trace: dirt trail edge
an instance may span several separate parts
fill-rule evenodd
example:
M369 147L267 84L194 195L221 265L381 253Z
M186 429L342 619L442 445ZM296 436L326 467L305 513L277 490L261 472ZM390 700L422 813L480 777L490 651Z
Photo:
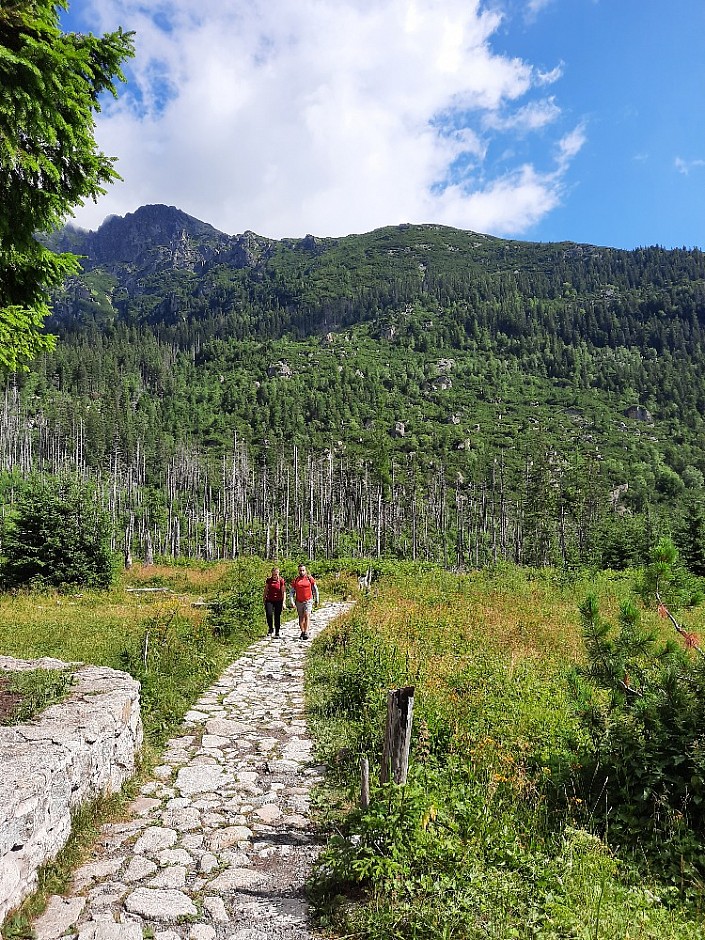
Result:
M310 790L321 779L324 768L312 764L312 743L307 734L304 710L303 665L308 643L298 640L298 628L290 622L281 627L285 637L260 639L226 670L186 716L181 734L168 742L163 764L155 769L155 779L144 785L131 807L130 820L103 826L92 859L75 872L71 889L65 897L52 896L45 913L32 924L37 940L54 940L61 936L83 940L143 940L306 940L309 936L307 904L302 889L320 845L309 821ZM311 615L311 637L351 605L329 602Z

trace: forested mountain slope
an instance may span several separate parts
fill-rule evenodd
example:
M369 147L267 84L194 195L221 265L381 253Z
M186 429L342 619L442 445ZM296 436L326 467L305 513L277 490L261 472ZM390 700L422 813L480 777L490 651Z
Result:
M704 432L705 253L646 248L631 252L570 243L541 244L510 241L435 225L406 225L343 238L268 239L251 233L230 237L172 207L148 206L88 233L68 228L57 236L55 246L84 255L84 271L56 300L52 328L61 338L56 351L17 378L5 405L5 425L16 429L13 446L5 435L5 467L31 450L31 461L45 464L63 454L93 468L140 466L141 479L158 486L176 452L218 459L232 452L236 440L261 467L293 459L294 444L303 453L328 454L387 486L395 474L435 475L452 487L481 484L501 489L502 499L518 501L530 475L539 473L548 494L574 475L601 487L600 503L615 503L635 513L663 503L672 509L700 494L705 470Z

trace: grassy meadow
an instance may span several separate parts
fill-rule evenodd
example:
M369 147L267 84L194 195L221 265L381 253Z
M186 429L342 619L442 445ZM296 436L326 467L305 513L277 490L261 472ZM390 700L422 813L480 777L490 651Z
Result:
M307 671L308 708L319 753L330 767L326 785L318 795L321 821L329 840L310 881L310 895L319 924L330 937L420 940L539 938L543 940L682 940L705 937L702 884L666 877L658 866L610 841L599 802L588 802L577 785L588 735L580 716L583 703L575 669L585 660L577 607L590 591L597 596L604 618L615 621L622 601L635 598L633 572L572 573L504 567L458 575L426 564L378 563L371 593L312 642ZM147 769L195 699L245 647L265 631L260 592L270 565L258 558L228 563L133 567L107 592L0 594L0 653L26 658L49 656L125 669L141 681ZM409 780L405 787L377 784L388 688L409 684L415 686L414 725ZM89 810L77 821L78 839L42 874L40 895L3 926L4 937L26 936L27 914L40 909L42 895L56 892L89 844L101 815ZM339 599L358 595L354 562L312 563L324 597ZM362 755L371 761L372 801L367 811L359 809L359 768ZM653 612L644 612L644 624L667 636L671 627ZM693 613L685 624L695 631L702 614ZM283 574L290 577L295 565L282 562Z
M52 591L0 594L0 653L26 659L50 656L69 662L87 662L127 671L142 682L142 707L148 755L172 733L195 698L245 646L253 640L262 627L254 611L254 590L264 563L252 562L245 565L137 566L123 573L109 591L76 590L75 594ZM224 635L215 635L208 603L235 590L237 580L244 583L252 603L251 615L240 618Z
M321 806L331 836L311 884L319 921L335 935L350 938L544 938L672 940L705 936L701 884L675 883L651 864L596 834L605 833L599 800L589 806L576 785L587 740L575 670L584 657L577 607L589 591L597 595L606 618L615 618L621 602L633 596L633 574L604 572L585 576L505 567L461 576L431 568L389 565L369 597L314 642L308 670L309 707L320 752L332 768ZM359 761L368 756L372 781L378 780L387 688L415 685L414 724L409 780L405 787L373 785L370 809L359 809ZM667 627L654 613L645 613L644 622L666 636Z

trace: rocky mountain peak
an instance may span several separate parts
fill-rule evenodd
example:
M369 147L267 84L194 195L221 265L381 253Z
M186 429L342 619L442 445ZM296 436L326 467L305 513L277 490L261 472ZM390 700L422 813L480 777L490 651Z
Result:
M163 205L146 205L123 217L113 216L106 219L97 231L89 234L88 256L93 264L133 264L144 260L147 253L175 253L185 259L191 254L202 259L204 244L210 247L225 246L230 238L215 228L192 217L177 208ZM192 242L195 253L183 249Z

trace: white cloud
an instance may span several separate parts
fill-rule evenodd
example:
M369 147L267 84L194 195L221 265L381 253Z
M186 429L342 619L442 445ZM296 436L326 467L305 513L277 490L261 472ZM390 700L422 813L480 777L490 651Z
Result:
M705 160L701 159L686 160L680 157L676 157L674 161L674 165L677 171L684 175L689 175L690 171L694 169L699 169L705 167Z
M541 160L552 164L547 172L526 163L525 154L514 170L493 172L486 159L494 134L523 136L559 123L560 109L554 99L541 96L540 88L560 78L560 70L543 74L521 59L495 54L490 43L502 20L476 0L249 0L174 0L146 5L140 0L83 0L99 31L122 25L137 32L137 51L127 91L99 116L97 134L102 149L119 157L117 167L125 182L114 185L97 206L90 204L76 214L78 223L94 228L108 214L123 214L145 203L171 203L231 234L248 228L269 236L340 235L404 221L435 222L503 234L519 234L559 204L563 176L584 138L582 130L545 144Z
M549 71L537 71L537 80L539 84L552 84L559 80L562 77L564 69L564 64L561 63Z
M495 112L490 113L485 120L485 126L492 129L508 131L529 132L543 128L557 120L561 112L553 97L529 103L523 107L513 110L509 115L501 115Z
M464 220L469 216L473 218L472 230L484 233L516 234L525 230L537 222L549 211L557 207L560 201L561 188L553 174L540 175L533 167L526 165L490 183L483 188L468 193L459 187L450 187L443 194L441 207L446 224L464 228L468 227Z
M559 156L557 161L559 170L565 170L570 164L573 159L582 148L586 141L586 133L584 124L580 124L560 140L558 144Z
M527 15L531 18L535 17L544 9L554 2L554 0L528 0L527 7Z

